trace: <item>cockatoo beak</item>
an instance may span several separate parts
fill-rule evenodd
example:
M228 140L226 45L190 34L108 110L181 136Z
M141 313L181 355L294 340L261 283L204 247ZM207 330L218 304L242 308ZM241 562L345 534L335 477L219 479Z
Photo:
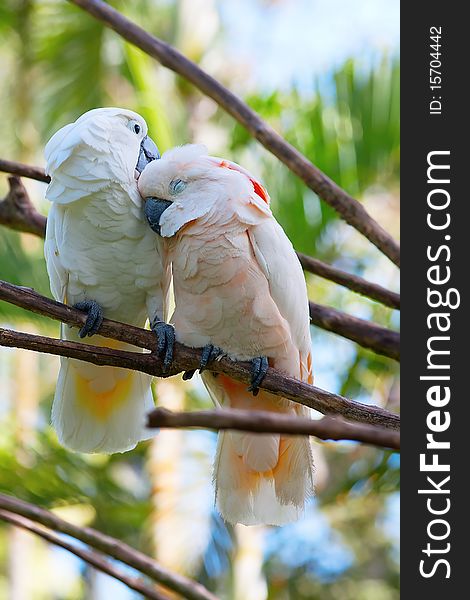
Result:
M160 154L158 148L153 140L149 136L145 136L142 141L140 145L140 149L139 156L137 164L135 168L139 176L147 164L148 164L152 161L160 158Z
M152 230L159 235L161 234L160 219L163 213L172 203L172 202L154 197L146 198L144 210L147 220Z

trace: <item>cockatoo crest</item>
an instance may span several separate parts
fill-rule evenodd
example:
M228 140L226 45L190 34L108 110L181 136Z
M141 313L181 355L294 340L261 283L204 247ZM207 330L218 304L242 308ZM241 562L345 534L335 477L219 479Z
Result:
M239 222L249 225L255 224L264 216L273 216L269 207L269 195L263 186L252 177L250 173L235 163L215 157L208 156L206 147L202 145L186 145L168 150L159 161L155 161L147 166L139 179L138 186L143 198L153 197L171 203L162 214L160 218L160 236L171 237L185 225L200 220L213 224L222 218L227 221L236 218ZM222 203L224 210L220 209Z
M63 204L68 204L98 191L109 185L110 181L123 186L135 185L136 169L142 144L147 140L147 125L141 116L129 110L117 108L101 108L88 111L73 123L66 125L55 134L47 144L45 149L46 165L46 172L52 179L45 196L51 201Z

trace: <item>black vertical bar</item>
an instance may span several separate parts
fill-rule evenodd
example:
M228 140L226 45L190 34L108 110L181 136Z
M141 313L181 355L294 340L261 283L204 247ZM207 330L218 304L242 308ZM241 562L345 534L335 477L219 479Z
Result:
M468 101L468 28L462 6L456 3L431 0L425 3L402 3L401 30L402 181L401 186L401 208L403 257L402 268L402 356L403 360L402 389L402 598L451 599L470 598L470 590L466 580L470 575L469 552L466 548L466 540L470 533L470 467L468 463L470 436L468 421L470 398L467 376L470 372L470 331L467 299L470 273L470 197L465 178L470 172Z

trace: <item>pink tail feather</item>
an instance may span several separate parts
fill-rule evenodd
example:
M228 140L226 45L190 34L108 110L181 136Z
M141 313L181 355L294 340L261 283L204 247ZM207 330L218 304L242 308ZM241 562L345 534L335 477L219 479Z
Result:
M224 519L232 523L241 523L246 525L263 524L281 525L297 519L302 515L306 500L313 495L313 460L309 438L276 434L254 434L227 431L219 434L218 444L214 471L217 505ZM276 412L307 415L308 410L294 403L262 391L256 398L246 391L246 386L220 374L217 378L206 372L203 379L216 404L234 408L272 411Z

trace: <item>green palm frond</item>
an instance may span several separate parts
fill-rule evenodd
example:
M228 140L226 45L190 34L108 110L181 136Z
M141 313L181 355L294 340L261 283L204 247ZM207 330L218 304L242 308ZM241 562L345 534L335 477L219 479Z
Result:
M106 104L108 97L106 85L112 74L105 67L104 45L105 35L103 26L97 21L89 18L86 14L65 2L44 2L39 5L35 17L35 28L36 32L35 45L38 74L36 114L38 126L44 140L61 126L75 119L86 110Z
M396 58L385 57L365 70L350 59L326 81L316 82L311 94L294 90L250 97L248 102L254 108L327 175L350 193L360 199L369 186L376 184L387 184L397 180L399 167L399 64ZM313 254L318 250L315 243L328 224L338 217L332 208L318 200L310 190L274 158L261 150L240 125L233 127L231 150L241 156L247 147L261 160L264 182L273 193L273 206L277 216L298 249Z

